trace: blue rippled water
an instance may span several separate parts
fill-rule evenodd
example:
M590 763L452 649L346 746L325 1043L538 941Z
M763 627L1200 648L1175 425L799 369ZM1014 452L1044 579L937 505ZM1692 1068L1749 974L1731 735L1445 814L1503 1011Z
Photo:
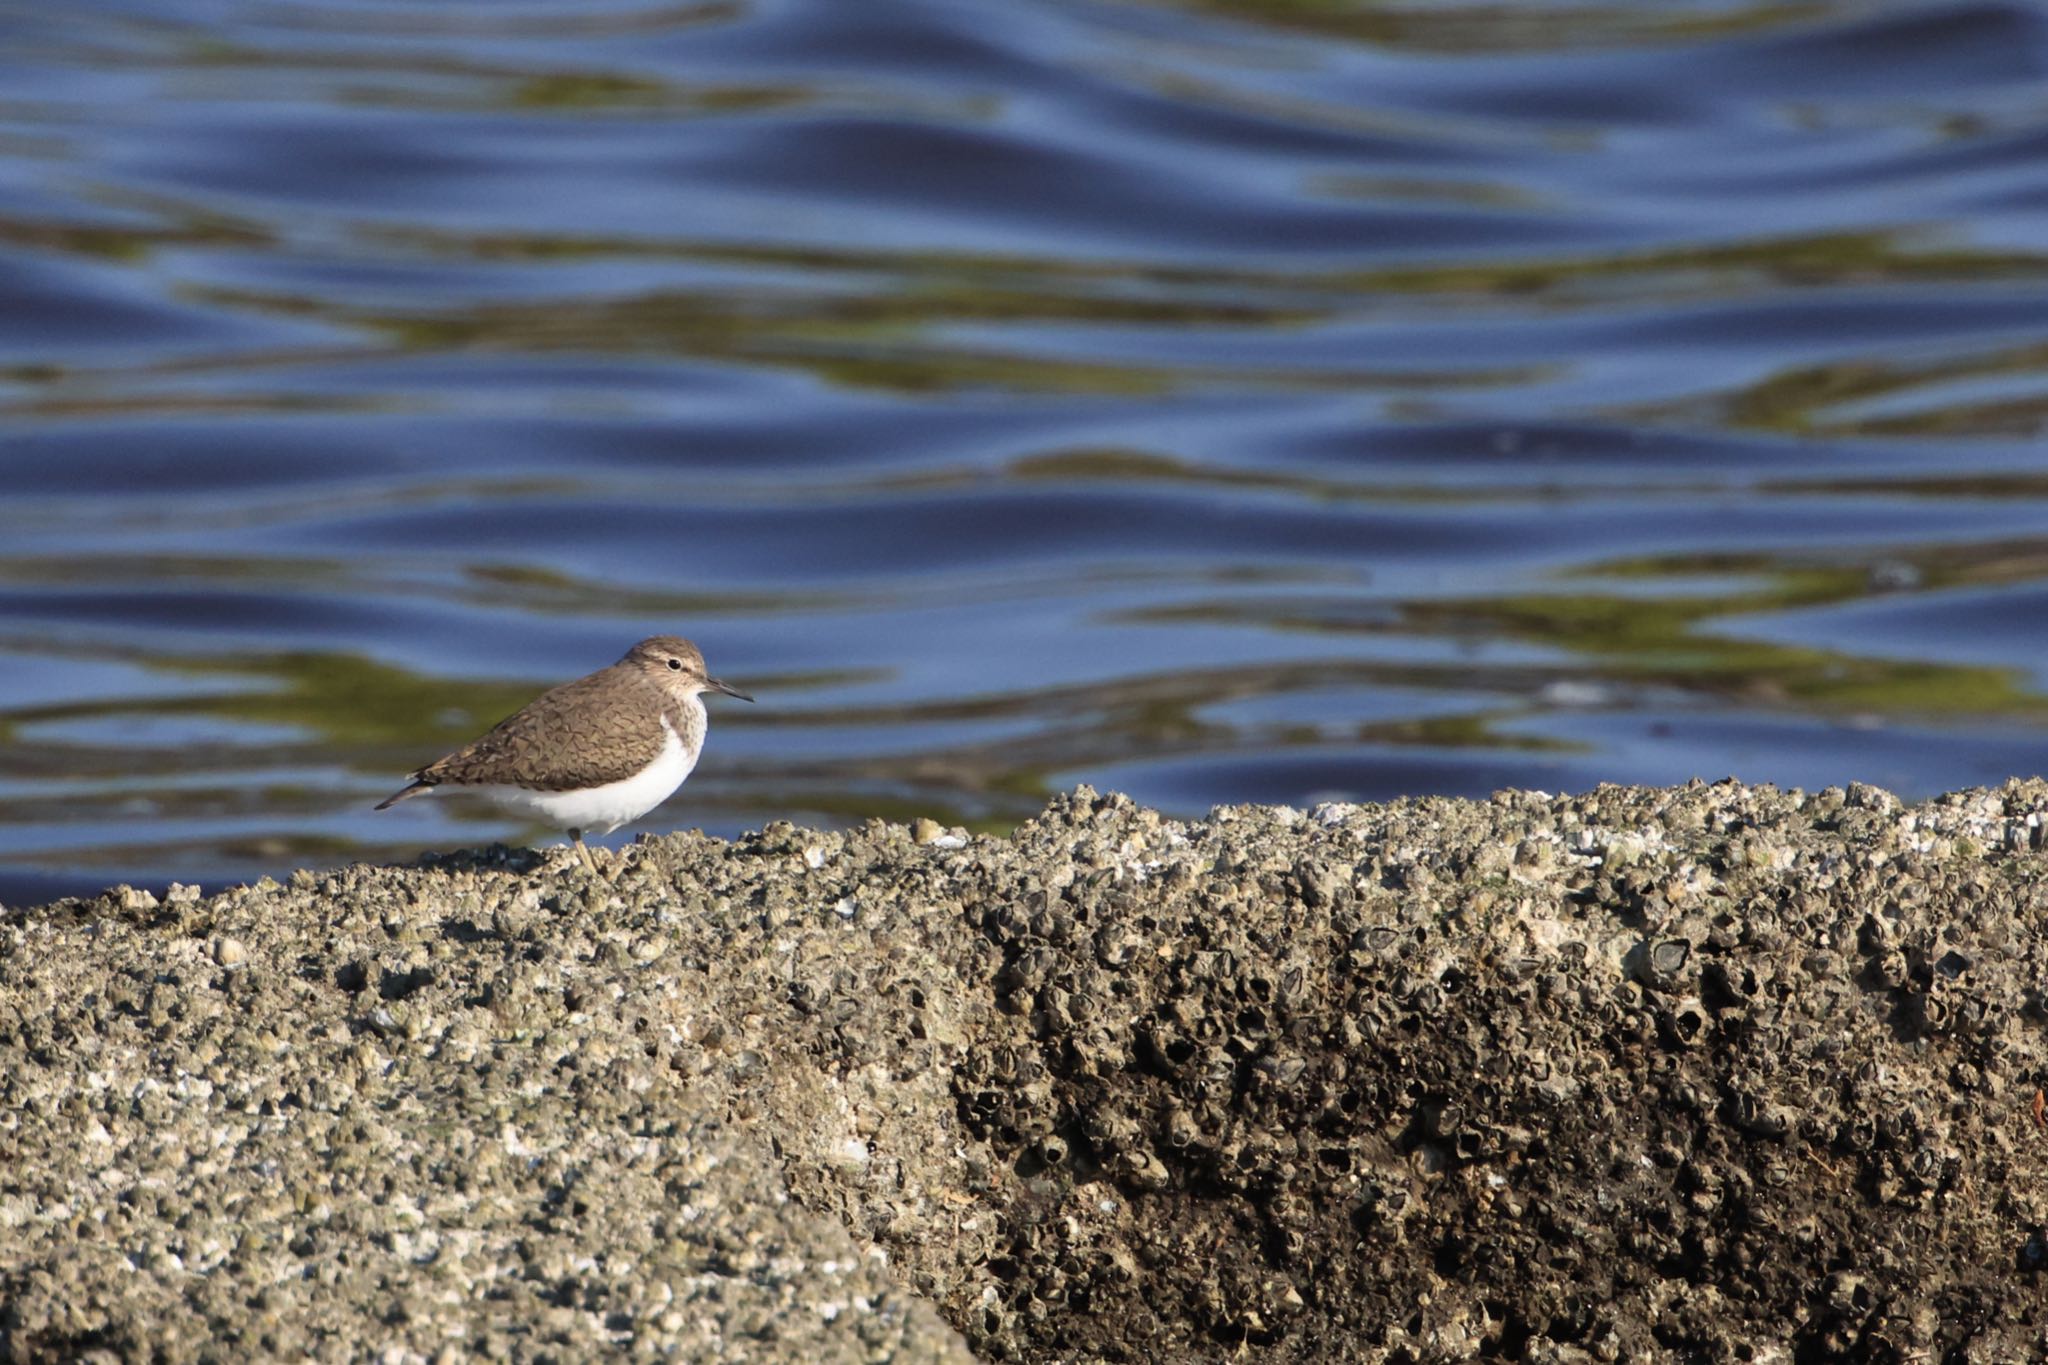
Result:
M529 0L127 0L0 12L0 902L133 882L222 879L539 833L456 799L369 811L405 771L651 631L687 632L759 705L718 709L704 767L644 828L923 814L998 829L1081 780L1173 808L1721 777L1933 791L2048 767L2048 212L2048 17L2038 5L1975 3L1378 3L1371 0Z

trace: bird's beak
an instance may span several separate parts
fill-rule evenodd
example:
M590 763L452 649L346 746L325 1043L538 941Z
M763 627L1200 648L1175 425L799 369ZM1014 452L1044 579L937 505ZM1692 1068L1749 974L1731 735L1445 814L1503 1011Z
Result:
M746 702L753 702L755 698L718 679L706 677L706 683L710 689Z

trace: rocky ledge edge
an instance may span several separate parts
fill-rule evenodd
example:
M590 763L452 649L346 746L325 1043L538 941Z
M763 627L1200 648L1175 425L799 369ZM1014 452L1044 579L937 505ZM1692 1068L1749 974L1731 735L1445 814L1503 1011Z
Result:
M0 1352L15 1360L722 1358L762 1360L2022 1360L2048 1355L2048 1050L2046 785L2033 780L1906 805L1867 786L1807 793L1730 784L1295 809L1225 808L1188 823L1082 788L1003 839L880 823L841 833L777 825L730 843L686 833L641 841L609 884L557 859L499 849L157 900L133 891L0 914Z

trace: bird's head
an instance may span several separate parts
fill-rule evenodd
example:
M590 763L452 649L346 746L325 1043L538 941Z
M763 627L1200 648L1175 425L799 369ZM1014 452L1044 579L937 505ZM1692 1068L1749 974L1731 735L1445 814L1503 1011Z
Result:
M707 690L752 702L751 696L708 674L701 652L693 642L678 636L654 636L640 641L620 661L645 672L668 692L682 698L693 697Z

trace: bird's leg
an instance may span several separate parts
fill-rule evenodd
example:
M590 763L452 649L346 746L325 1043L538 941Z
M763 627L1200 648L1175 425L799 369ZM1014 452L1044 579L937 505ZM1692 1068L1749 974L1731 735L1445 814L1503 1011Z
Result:
M580 829L571 829L569 831L576 849L586 867L594 877L602 877L592 853L584 842Z

